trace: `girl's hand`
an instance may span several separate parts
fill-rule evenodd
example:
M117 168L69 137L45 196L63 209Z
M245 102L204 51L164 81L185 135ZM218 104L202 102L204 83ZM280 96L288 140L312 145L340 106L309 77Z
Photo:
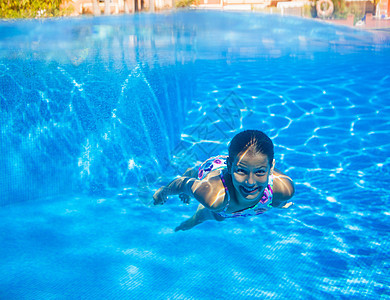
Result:
M162 187L161 187L154 193L153 197L154 201L154 205L162 205L167 201L168 197L168 193L166 191L166 187L164 186Z
M179 194L179 197L183 203L187 204L191 203L190 202L191 197L184 193L180 193L182 194Z

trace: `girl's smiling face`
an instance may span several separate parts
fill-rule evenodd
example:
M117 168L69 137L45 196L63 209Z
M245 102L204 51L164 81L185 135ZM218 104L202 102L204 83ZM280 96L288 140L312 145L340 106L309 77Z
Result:
M237 197L239 201L253 201L262 196L264 191L268 184L269 176L272 172L274 164L274 159L271 166L267 155L257 152L251 151L249 148L248 150L238 155L232 163L231 168L232 181L235 188Z

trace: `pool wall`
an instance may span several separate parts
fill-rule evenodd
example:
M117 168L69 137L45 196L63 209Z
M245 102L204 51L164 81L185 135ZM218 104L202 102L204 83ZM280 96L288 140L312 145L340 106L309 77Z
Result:
M168 174L172 166L171 161L191 109L200 111L206 98L202 93L205 85L202 81L219 80L213 77L221 66L248 66L245 72L255 72L260 81L271 74L276 81L289 74L288 66L292 64L300 71L308 64L308 70L317 70L331 64L336 71L348 64L349 57L359 51L381 55L382 46L389 44L389 37L297 18L283 18L279 16L261 15L252 18L253 14L213 12L210 20L210 13L182 12L163 14L143 14L123 17L35 20L12 22L0 21L0 113L1 135L0 158L0 203L4 204L72 192L84 192L99 194L137 184L140 179L148 181L148 175ZM257 83L247 95L230 94L240 85L230 86L235 75L233 71L225 77L221 89L226 89L224 98L235 97L245 102L254 100L249 94L256 90ZM227 129L224 140L228 141L232 134L241 129L246 119L239 118L239 124ZM217 113L208 120L218 127L225 122ZM264 96L264 105L270 104L269 96ZM243 111L248 106L244 105L232 109ZM293 85L294 74L286 82ZM192 145L202 145L197 141L192 141ZM259 110L264 110L265 106L261 104ZM202 124L209 122L203 117ZM217 87L211 87L210 94ZM184 171L174 168L174 172Z

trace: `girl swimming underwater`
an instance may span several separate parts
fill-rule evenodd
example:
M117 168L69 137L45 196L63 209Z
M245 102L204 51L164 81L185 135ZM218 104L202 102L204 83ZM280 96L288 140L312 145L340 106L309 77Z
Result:
M228 151L229 156L219 156L210 158L201 165L198 171L189 168L183 175L157 190L153 196L155 205L164 204L169 195L179 194L183 202L188 202L189 197L194 197L200 204L197 210L193 216L178 226L175 230L187 230L204 221L212 219L221 221L227 218L241 217L259 215L274 207L281 208L289 208L293 203L288 201L294 195L294 185L292 179L275 168L274 147L270 138L262 132L257 130L247 130L238 134L231 140Z

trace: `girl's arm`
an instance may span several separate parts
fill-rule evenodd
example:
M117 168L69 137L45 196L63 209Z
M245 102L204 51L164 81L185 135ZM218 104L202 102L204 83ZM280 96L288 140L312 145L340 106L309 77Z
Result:
M181 177L175 179L166 186L164 186L158 189L153 196L154 201L154 205L163 204L167 201L168 196L173 195L181 194L182 201L189 204L189 197L191 194L189 193L191 185L194 183L188 180L197 178L197 172L196 168L188 168L185 172Z
M225 198L225 189L220 179L219 171L214 174L210 173L204 180L198 180L194 178L186 176L182 176L174 180L166 186L162 187L153 195L154 203L155 205L164 204L170 195L185 194L196 199L200 203L207 208L211 210L220 210Z
M276 169L274 169L274 183L273 187L274 195L272 206L279 208L287 208L294 204L292 202L288 202L288 200L292 198L295 192L294 184L291 178L280 171Z
M196 179L190 177L182 176L180 177L175 179L166 186L164 186L158 189L153 196L154 202L155 205L162 204L164 204L169 196L172 195L176 195L184 193L190 196L192 195L191 188L192 186L196 180Z
M185 194L189 196L191 196L191 188L194 183L197 179L189 177L184 175L171 181L167 186L163 186L158 189L154 194L153 197L154 201L154 205L163 204L167 201L168 197L169 196L174 195Z

